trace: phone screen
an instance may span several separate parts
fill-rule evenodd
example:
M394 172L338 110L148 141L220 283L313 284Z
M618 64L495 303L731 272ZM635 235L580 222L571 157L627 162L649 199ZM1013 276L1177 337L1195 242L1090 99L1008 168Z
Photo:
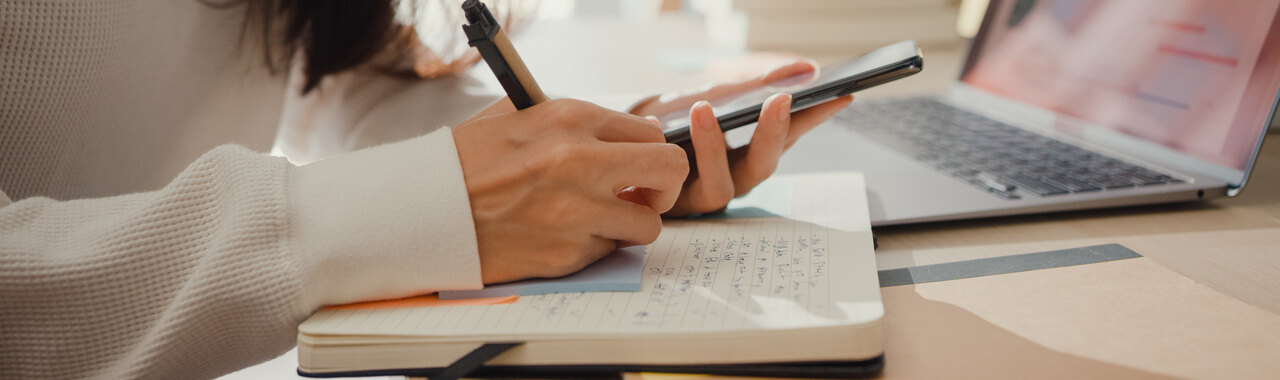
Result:
M919 58L919 51L914 41L903 41L874 50L861 56L839 64L822 67L809 83L785 87L766 87L727 99L711 100L715 115L720 116L739 110L760 105L771 95L777 93L791 93L796 97L793 101L792 113L827 101L854 90L830 92L813 97L800 97L808 91L822 89L828 86L841 87L842 83L857 88L856 81L869 78L873 78L882 71L891 69L905 62ZM689 123L689 113L687 109L658 117L665 132L687 127ZM748 142L754 130L754 123L747 127L739 128L726 132L726 137L732 147L741 146Z

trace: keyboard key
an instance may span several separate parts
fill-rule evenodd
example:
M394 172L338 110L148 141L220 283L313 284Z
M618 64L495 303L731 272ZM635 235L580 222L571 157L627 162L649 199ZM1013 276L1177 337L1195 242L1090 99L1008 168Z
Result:
M1017 187L1001 181L999 177L984 172L978 174L970 180L970 183L986 188L989 191L1009 195Z
M1144 174L1131 173L1124 178L1136 185L1144 185L1161 184L1167 182L1156 177Z
M976 169L968 168L961 168L951 172L951 174L958 177L966 178L970 178L977 175L982 172Z
M1001 175L1008 174L1014 174L1018 172L1018 168L1011 166L997 163L983 166L981 168L983 171Z
M1047 174L1049 175L1044 175L1036 178L1042 181L1048 182L1051 181L1058 183L1066 183L1071 179L1068 177L1063 175L1055 174ZM1068 188L1061 186L1057 186L1066 189Z
M1134 183L1125 180L1117 179L1107 179L1103 180L1091 180L1090 182L1095 185L1109 190L1118 188L1133 187Z
M1023 175L1012 175L1005 178L1014 183L1017 188L1029 191L1041 196L1050 195L1063 194L1068 193L1068 191L1050 184L1042 182L1036 179Z
M975 184L1002 198L1017 199L1014 188L1040 195L1050 195L1185 182L1169 175L1141 167L1026 130L1015 127L927 98L919 98L892 102L857 103L836 115L847 127L914 157L938 170Z
M1046 182L1074 193L1079 192L1096 191L1101 189L1101 188L1090 183L1069 178L1044 178Z

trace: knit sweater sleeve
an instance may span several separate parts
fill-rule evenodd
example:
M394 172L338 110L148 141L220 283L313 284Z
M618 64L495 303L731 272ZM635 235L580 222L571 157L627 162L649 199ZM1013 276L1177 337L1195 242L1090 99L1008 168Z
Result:
M446 128L425 136L341 155L301 167L236 146L223 146L203 155L162 190L98 199L61 201L31 197L14 203L0 194L0 374L7 378L210 378L278 356L294 345L297 325L321 305L406 296L447 289L481 288L475 233L463 177L450 131Z

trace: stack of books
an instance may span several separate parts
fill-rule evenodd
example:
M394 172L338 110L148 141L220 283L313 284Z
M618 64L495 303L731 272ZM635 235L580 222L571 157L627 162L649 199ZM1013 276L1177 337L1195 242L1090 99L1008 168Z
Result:
M854 50L866 50L911 38L924 47L958 46L963 40L955 31L960 0L701 0L694 3L707 16L707 28L710 40L717 45L731 48L755 50L786 50L804 52L828 52Z

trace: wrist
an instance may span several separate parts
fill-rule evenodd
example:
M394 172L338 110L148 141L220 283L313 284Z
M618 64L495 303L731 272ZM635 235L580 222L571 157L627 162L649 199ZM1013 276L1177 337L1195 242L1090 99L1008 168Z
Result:
M481 288L478 252L466 191L450 131L443 129L425 136L337 156L293 169L290 180L290 241L303 273L308 303L314 306L407 296L441 290Z

